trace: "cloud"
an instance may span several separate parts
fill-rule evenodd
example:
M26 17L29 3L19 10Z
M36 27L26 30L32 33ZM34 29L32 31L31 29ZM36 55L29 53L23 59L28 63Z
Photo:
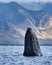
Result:
M9 2L13 1L18 2L23 2L27 3L32 2L52 2L52 0L0 0L0 2Z

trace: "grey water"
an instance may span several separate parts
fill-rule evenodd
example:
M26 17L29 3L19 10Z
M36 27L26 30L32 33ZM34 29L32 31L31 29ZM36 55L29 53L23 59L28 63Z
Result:
M25 57L23 56L24 46L0 46L0 65L52 65L52 46L41 46L41 50L43 54L43 56L39 56L29 57Z

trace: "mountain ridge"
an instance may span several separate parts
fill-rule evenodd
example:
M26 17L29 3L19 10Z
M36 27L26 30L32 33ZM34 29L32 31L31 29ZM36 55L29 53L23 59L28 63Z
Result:
M8 41L8 42L12 42L12 41L16 43L24 43L24 35L25 35L25 32L27 28L29 27L33 28L38 38L41 38L41 39L46 39L46 37L43 37L47 35L47 32L48 32L48 33L51 34L51 33L49 33L50 30L52 30L51 28L49 31L47 31L47 29L45 31L43 30L44 27L42 27L41 26L39 27L40 24L43 26L43 24L41 24L40 20L43 22L45 18L46 19L46 17L49 18L47 16L45 17L44 18L43 17L44 15L47 15L47 13L44 11L43 10L37 10L37 11L28 10L28 9L26 9L19 4L18 4L14 2L11 2L11 3L4 3L4 5L3 5L3 3L2 3L2 6L0 5L0 43L5 41L5 42ZM49 35L48 38L50 39ZM40 27L43 29L40 29ZM52 18L51 16L50 18ZM47 20L45 20L46 22ZM42 31L43 31L43 34ZM4 5L6 5L4 6ZM47 23L46 24L47 25ZM49 15L48 15L49 16ZM43 19L42 18L43 18ZM50 20L50 19L49 19ZM51 21L52 21L52 20ZM50 26L50 25L49 25ZM52 38L52 37L51 37ZM6 38L6 39L5 39ZM45 42L44 43L45 43Z

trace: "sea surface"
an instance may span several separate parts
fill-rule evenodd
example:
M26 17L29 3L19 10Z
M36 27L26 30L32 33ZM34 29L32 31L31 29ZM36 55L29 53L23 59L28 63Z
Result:
M24 46L0 46L0 65L52 65L52 46L41 46L41 50L43 54L43 56L39 56L29 57L25 57L23 56Z

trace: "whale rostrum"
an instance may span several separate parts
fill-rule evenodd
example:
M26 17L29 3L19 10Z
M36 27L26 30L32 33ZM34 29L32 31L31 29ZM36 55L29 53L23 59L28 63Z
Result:
M42 56L41 49L40 51L40 47L36 34L35 36L35 32L30 28L28 28L25 35L25 42L24 47L24 51L23 55L26 56Z

